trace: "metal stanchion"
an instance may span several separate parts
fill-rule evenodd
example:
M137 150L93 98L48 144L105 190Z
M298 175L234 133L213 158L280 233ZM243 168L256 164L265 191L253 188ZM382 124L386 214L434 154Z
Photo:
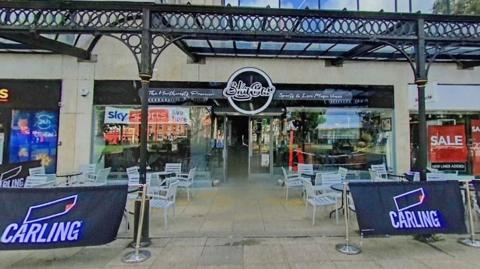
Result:
M141 235L144 217L145 206L147 186L146 184L143 184L142 193L142 200L141 205L139 225L138 224L137 232L135 250L127 253L123 256L122 261L126 263L139 263L145 261L151 257L151 253L147 250L140 250L140 245Z
M470 190L470 181L465 181L466 187L466 195L468 211L469 219L470 237L468 238L461 238L457 241L460 243L471 247L480 248L480 241L476 239L475 238L475 229L473 217L473 212L471 203Z
M349 230L349 207L348 202L347 191L348 183L344 183L343 193L344 205L345 226L346 228L346 243L338 244L336 245L335 249L341 253L349 255L356 255L360 253L361 251L360 247L350 243Z

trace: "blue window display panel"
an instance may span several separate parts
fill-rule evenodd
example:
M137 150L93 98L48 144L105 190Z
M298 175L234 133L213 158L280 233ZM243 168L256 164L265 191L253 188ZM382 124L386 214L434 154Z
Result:
M45 167L47 173L55 173L56 169L57 142L58 140L58 112L54 111L37 111L13 110L10 136L9 157L9 161L13 163L32 160L41 160L42 165Z

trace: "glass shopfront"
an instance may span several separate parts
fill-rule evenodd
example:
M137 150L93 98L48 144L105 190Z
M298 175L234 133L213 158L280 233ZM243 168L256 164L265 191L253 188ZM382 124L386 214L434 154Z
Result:
M208 107L185 107L163 106L149 106L148 142L147 146L148 154L148 165L155 170L163 170L165 163L182 163L182 167L196 167L200 170L206 170L208 163L208 154L210 145L211 129L211 119ZM128 167L138 165L139 161L140 133L140 108L135 106L95 106L95 119L93 159L107 167L112 167L112 172L123 172Z
M427 113L427 118L428 138L430 142L428 150L428 162L427 166L432 169L468 175L480 176L480 112L471 112L445 111L443 112L431 112ZM411 159L411 166L413 170L417 167L418 153L418 142L417 138L418 122L418 114L410 114L410 121Z
M247 178L253 175L270 175L280 173L280 167L295 169L299 163L312 163L317 170L331 170L345 167L351 170L367 170L371 165L384 163L393 170L393 88L388 86L276 85L276 94L266 110L252 115L247 115L237 112L221 94L225 83L154 83L150 91L155 97L154 101L168 103L164 105L151 104L149 108L148 141L148 164L153 170L162 171L166 163L181 163L184 171L196 167L207 179L224 181L230 178ZM134 83L103 81L96 82L94 114L94 141L92 161L106 167L112 167L112 171L123 173L127 167L139 165L140 109ZM259 104L248 105L238 104L247 109ZM194 94L199 98L192 98Z
M440 84L432 82L427 85L425 90L426 100L426 115L428 147L428 152L427 167L431 170L437 170L466 175L471 175L480 176L480 107L478 103L480 96L480 85ZM412 170L418 170L418 106L417 89L415 85L409 85L410 132L410 138L411 166Z
M34 160L40 160L48 173L53 173L56 171L59 115L60 87L60 81L33 80L0 80L0 163L13 163Z
M282 141L278 144L281 164L286 166L295 167L295 161L300 162L311 163L319 169L335 169L339 167L343 167L353 170L367 170L373 164L384 164L388 167L393 168L393 154L392 109L339 108L289 108L286 119L288 123L282 136ZM294 159L288 160L288 155L293 154Z

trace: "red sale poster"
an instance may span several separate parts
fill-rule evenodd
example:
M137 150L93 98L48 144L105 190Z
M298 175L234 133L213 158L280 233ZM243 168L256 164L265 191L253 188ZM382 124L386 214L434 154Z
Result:
M472 155L472 161L473 175L478 176L476 175L480 175L480 120L471 119L471 123L472 145L471 149Z
M465 129L463 125L451 125L443 126L433 125L428 127L429 149L429 159L431 163L465 163L467 160L467 144L465 133Z

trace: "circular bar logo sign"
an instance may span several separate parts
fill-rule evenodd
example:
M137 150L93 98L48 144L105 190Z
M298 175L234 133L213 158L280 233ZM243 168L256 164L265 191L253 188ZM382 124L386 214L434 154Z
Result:
M275 88L272 84L271 80L266 73L256 68L248 67L240 69L233 73L229 79L226 87L223 91L223 95L227 98L230 104L234 109L243 114L252 115L262 112L269 106L274 96Z

